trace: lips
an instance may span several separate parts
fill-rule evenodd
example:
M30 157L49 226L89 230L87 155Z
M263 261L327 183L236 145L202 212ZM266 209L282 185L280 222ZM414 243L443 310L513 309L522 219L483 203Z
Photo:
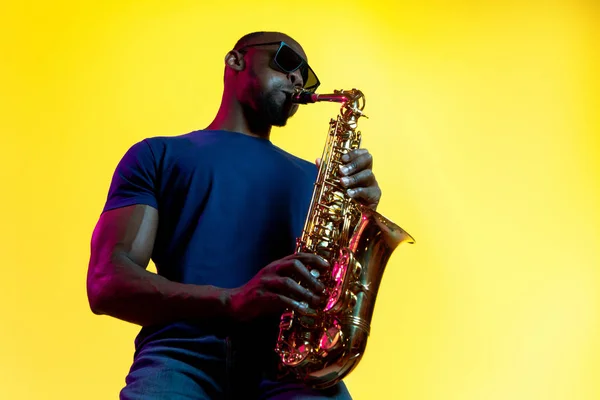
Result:
M296 111L298 107L298 105L293 102L292 101L292 97L294 93L293 91L286 91L282 90L281 92L285 95L285 100L283 106L286 111L287 115L289 116L293 115Z
M289 102L291 103L292 96L294 93L294 92L283 90L282 89L282 93L285 95L286 103Z

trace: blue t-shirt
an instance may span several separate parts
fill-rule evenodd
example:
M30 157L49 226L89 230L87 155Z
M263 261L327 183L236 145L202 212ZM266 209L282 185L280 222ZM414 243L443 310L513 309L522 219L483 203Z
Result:
M118 165L114 174L104 211L137 204L150 205L159 211L159 222L152 258L160 275L177 282L228 288L239 287L251 279L263 267L294 252L296 238L300 236L309 207L317 171L315 165L283 151L266 139L253 137L235 132L201 130L178 136L148 138L137 143L128 150Z

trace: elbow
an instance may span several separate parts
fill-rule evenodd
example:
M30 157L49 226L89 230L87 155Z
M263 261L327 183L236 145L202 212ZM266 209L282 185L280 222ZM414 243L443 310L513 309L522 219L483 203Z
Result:
M112 279L105 276L98 276L92 273L88 276L87 283L87 294L89 307L92 312L97 315L105 315L110 314L111 303L113 303L114 293Z
M98 315L102 315L107 314L107 296L104 291L97 287L93 281L92 284L88 283L87 294L88 298L88 302L90 309L94 314Z
M95 293L89 293L88 291L88 302L90 309L94 315L103 315L107 314L105 306L101 296Z

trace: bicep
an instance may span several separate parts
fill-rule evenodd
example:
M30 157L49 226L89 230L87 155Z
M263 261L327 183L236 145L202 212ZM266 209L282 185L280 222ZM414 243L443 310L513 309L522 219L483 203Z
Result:
M125 256L138 265L144 268L148 266L154 245L158 223L158 210L150 205L137 204L107 211L102 214L95 228L92 236L90 265L90 269L99 268L103 265L110 265L112 258Z

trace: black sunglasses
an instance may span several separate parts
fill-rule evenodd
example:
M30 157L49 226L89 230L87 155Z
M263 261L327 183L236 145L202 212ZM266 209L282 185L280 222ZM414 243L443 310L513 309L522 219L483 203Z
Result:
M320 84L319 80L314 72L303 57L301 56L283 41L279 41L275 42L252 44L241 47L238 51L243 52L246 48L259 46L280 45L273 59L275 66L283 72L287 73L291 73L299 69L304 83L303 89L309 92L314 93Z

